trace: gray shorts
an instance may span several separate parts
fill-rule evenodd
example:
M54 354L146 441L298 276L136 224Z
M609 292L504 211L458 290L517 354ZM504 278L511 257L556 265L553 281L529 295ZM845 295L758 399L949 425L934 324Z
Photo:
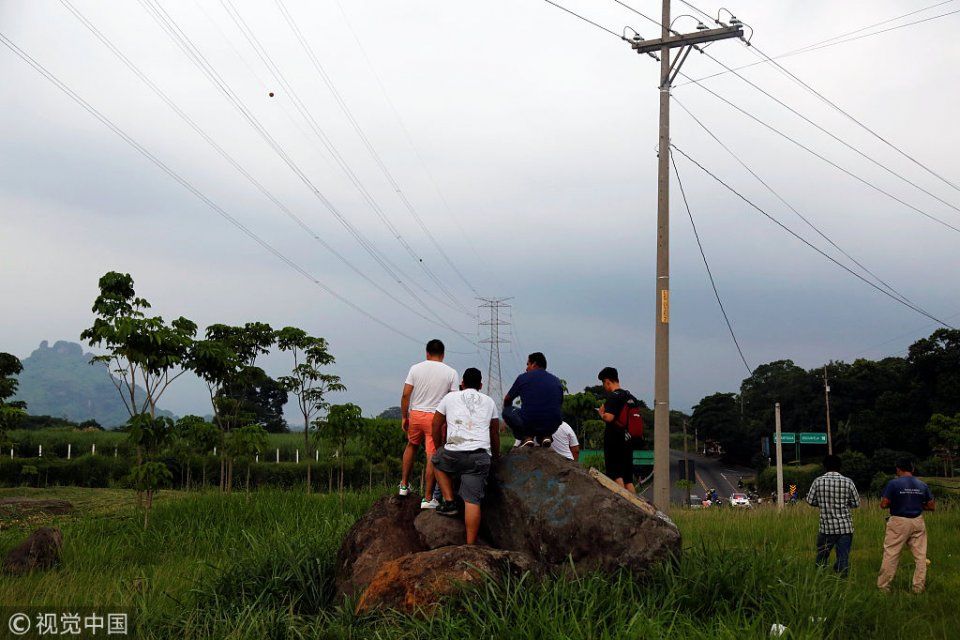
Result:
M483 449L471 451L449 451L444 447L439 447L431 459L435 468L445 473L456 476L460 479L459 495L466 502L473 504L480 504L484 495L485 484L490 470L491 456Z

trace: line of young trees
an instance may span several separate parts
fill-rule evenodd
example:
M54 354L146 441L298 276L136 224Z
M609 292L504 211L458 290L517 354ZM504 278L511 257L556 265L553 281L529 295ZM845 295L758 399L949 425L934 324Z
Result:
M830 406L834 451L860 453L878 472L894 452L908 453L932 468L931 459L944 475L952 475L954 463L960 451L960 330L940 329L911 345L905 357L890 357L879 360L858 359L851 363L831 362L825 366L830 388ZM824 390L824 366L806 370L789 360L780 360L758 366L741 384L739 393L717 393L703 398L693 410L692 422L701 436L719 440L730 462L762 466L766 459L760 452L761 438L772 434L774 427L774 404L780 402L783 428L785 432L825 431L826 405Z
M255 411L264 404L251 401L251 397L272 396L280 414L288 393L296 396L303 419L305 450L310 457L315 434L328 407L327 394L345 389L339 377L323 370L335 362L326 341L293 326L275 330L264 322L249 322L241 326L219 324L209 325L200 337L196 323L182 316L167 323L161 316L148 315L151 304L136 293L131 275L112 271L99 278L99 294L93 303L94 323L79 337L105 352L93 361L108 363L119 394L130 417L128 424L129 436L136 448L136 467L131 477L138 492L138 504L146 497L145 526L155 491L169 481L170 470L156 459L177 434L180 445L199 451L218 451L221 490L228 492L234 487L233 476L236 461L245 461L248 485L251 458L266 449L266 435L271 417ZM157 413L157 405L169 387L189 370L207 384L213 416L212 424L195 418L177 423ZM291 373L273 381L256 362L275 347L292 357ZM311 486L308 472L306 488Z

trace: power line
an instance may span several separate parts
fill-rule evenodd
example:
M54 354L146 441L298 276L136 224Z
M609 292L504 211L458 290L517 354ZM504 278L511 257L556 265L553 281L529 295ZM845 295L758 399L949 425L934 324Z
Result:
M830 47L878 35L899 29L924 23L959 13L960 9L952 11L870 33L831 42L832 38L804 47L771 57L772 60L781 59ZM691 79L677 86L684 86L689 83L701 82L730 72L724 70L695 79ZM767 63L767 60L762 60L735 67L734 70L740 70ZM884 22L894 21L905 16L900 16ZM906 15L926 10L933 7L928 7ZM859 29L850 33L856 33L864 29ZM957 0L946 0L952 2Z
M734 189L728 184L681 149L675 145L671 144L672 148L677 150L683 156L732 193L794 237L830 261L880 293L947 328L954 328L941 320L910 303L898 298L888 291L879 286L837 260L798 234L760 207Z
M913 211L943 226L960 233L960 228L953 225L907 202L864 178L843 167L771 125L727 99L703 84L696 84L702 89L759 124L787 140L845 174Z
M881 135L832 101L756 47L753 45L752 49L765 60L769 62L795 82L866 131L890 148L926 171L955 190L960 192L960 186L944 177ZM960 212L960 208L938 197L912 182L887 169L905 181L942 203ZM886 168L883 164L873 161L879 166Z
M619 39L624 39L622 34L618 34L610 29L599 24L551 0L543 0L547 3L567 13L572 15L589 24L597 28L610 34Z
M336 219L399 286L433 316L444 327L471 342L469 336L451 326L445 319L434 311L402 278L410 278L376 248L374 244L342 214L339 210L320 190L265 128L243 101L219 74L189 37L166 12L161 5L153 5L154 0L138 0L143 7L161 29L172 41L224 96L264 141Z
M452 220L476 259L478 264L483 264L484 260L480 255L472 238L467 233L460 220L460 216L451 206L434 175L429 168L420 150L395 103L391 98L385 84L352 23L340 0L335 1L346 26L357 45L363 58L392 113L400 129L415 155L421 168L434 189L447 214L448 219Z
M212 148L280 210L285 215L293 221L308 235L355 273L392 300L423 320L442 327L444 326L403 301L371 278L328 243L299 216L292 211L223 148L185 112L155 83L134 63L100 30L78 9L67 0L60 0L63 5L115 56L143 83Z
M85 110L129 145L218 214L288 266L317 286L344 304L378 324L394 333L419 344L420 340L398 329L390 323L380 319L320 281L294 261L282 253L214 202L187 180L175 171L65 84L36 60L15 44L4 34L0 31L0 42L43 77Z
M686 209L701 256L705 267L716 299L731 337L741 359L749 374L753 375L753 370L747 361L737 338L721 298L701 241L685 192L675 160L671 150L670 155L671 163L674 169L684 205Z
M313 50L282 0L274 0L287 24L293 32L320 77L333 95L338 105L364 145L371 157L420 228L428 238L438 253L442 256L449 266L474 295L478 295L477 291L454 263L425 223L417 210L407 197L358 122Z
M444 294L459 310L467 315L473 317L443 283L419 254L413 248L398 229L390 220L380 205L358 177L320 125L256 36L251 28L230 0L221 0L221 4L238 29L274 78L290 96L294 105L307 122L313 132L318 138L337 165L394 238L431 280L440 292ZM427 289L428 295L433 294Z
M709 135L746 170L782 203L794 213L819 235L838 251L894 294L907 302L911 301L842 248L787 201L725 144L719 138L712 129L708 127L681 102L676 97L672 96L675 103L679 106Z

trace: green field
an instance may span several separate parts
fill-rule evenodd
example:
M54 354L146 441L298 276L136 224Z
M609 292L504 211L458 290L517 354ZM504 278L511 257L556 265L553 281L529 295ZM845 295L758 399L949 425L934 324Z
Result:
M773 509L681 511L674 515L684 535L684 555L678 571L662 571L642 583L621 575L587 575L571 580L492 585L449 606L431 621L396 615L354 616L350 605L333 601L331 583L334 554L346 530L377 496L373 492L307 496L295 491L269 491L240 494L162 492L146 532L132 507L133 495L125 490L64 488L60 489L0 489L0 496L60 497L75 503L78 516L20 518L7 514L0 519L0 550L11 548L34 526L53 522L64 530L63 566L49 573L0 578L0 601L7 605L120 607L135 612L140 638L503 638L766 638L772 623L789 626L791 638L956 638L956 596L960 591L960 510L949 508L928 516L931 566L928 592L918 597L907 593L911 559L905 559L892 596L882 596L874 587L884 520L875 503L857 511L851 578L844 582L811 567L817 513L801 505L778 514Z

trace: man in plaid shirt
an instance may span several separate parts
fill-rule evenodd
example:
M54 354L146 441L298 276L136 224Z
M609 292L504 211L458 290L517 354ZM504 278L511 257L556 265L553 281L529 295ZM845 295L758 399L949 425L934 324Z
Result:
M845 577L849 571L849 555L852 543L853 525L850 509L859 507L860 501L856 487L851 479L840 474L841 462L839 456L827 455L823 463L826 473L814 480L806 497L806 501L812 506L820 508L819 529L817 540L816 564L825 567L832 549L836 549L836 561L833 567L836 572Z

